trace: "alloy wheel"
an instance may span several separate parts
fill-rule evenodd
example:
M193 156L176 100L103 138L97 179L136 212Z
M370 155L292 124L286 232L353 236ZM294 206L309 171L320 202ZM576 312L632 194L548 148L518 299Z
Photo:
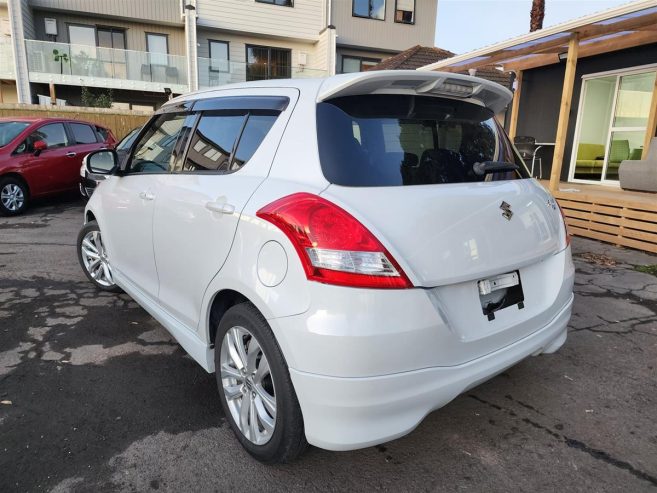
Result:
M9 183L4 186L0 192L0 200L5 208L11 212L15 212L21 209L25 201L24 191L17 185L13 183Z
M220 366L221 378L224 394L233 419L242 434L251 442L257 445L264 445L272 438L276 424L276 397L274 385L268 360L262 349L260 344L253 334L243 327L235 326L228 330L223 339L220 352Z
M81 244L81 251L83 263L85 268L91 277L99 284L105 287L111 287L115 285L106 251L103 244L100 231L89 231L84 237Z

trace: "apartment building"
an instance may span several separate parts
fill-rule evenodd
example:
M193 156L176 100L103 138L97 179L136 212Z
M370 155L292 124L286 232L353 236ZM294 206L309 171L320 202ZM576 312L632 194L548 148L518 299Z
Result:
M96 92L111 89L116 107L139 109L156 108L170 95L242 81L276 78L322 77L336 73L360 71L414 45L433 45L438 0L0 0L0 102L35 102L49 100L49 86L54 84L57 99L73 105L81 104L82 86Z

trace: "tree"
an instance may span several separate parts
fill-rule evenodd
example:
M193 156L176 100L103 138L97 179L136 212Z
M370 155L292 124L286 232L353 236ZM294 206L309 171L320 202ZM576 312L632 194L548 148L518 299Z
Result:
M545 0L532 0L532 6L530 14L530 32L542 29L545 12Z
M113 92L111 88L106 92L102 92L99 94L95 94L85 86L82 86L81 91L81 99L82 105L88 107L107 108L111 108L113 100Z

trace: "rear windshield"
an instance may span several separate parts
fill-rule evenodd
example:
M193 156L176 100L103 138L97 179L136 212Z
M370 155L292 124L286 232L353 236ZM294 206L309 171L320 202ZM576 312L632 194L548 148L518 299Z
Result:
M28 122L18 122L15 121L11 122L0 122L0 147L4 147L8 144L15 138L26 128L31 124Z
M331 183L346 186L396 186L507 180L529 177L526 168L514 151L509 140L494 119L491 111L472 103L425 96L397 95L363 95L338 98L317 104L317 118L320 161L325 178ZM474 167L480 172L475 172L473 165L488 161L505 162L517 165L519 169L481 173L481 165Z

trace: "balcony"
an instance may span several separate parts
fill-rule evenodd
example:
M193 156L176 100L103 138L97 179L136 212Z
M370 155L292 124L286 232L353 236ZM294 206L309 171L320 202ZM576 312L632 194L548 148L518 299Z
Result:
M57 84L157 92L164 92L164 88L170 88L173 93L183 93L188 91L186 57L182 56L152 53L130 50L126 50L34 40L25 40L30 82L39 83L53 82Z
M7 80L15 80L16 76L15 74L15 70L13 54L11 43L7 40L2 39L4 40L0 40L0 79Z
M199 86L200 89L210 88L232 83L236 83L254 80L291 78L295 79L300 78L319 78L328 76L327 71L315 69L306 68L302 66L292 67L262 64L249 64L242 62L235 62L227 60L212 60L208 58L198 58Z

